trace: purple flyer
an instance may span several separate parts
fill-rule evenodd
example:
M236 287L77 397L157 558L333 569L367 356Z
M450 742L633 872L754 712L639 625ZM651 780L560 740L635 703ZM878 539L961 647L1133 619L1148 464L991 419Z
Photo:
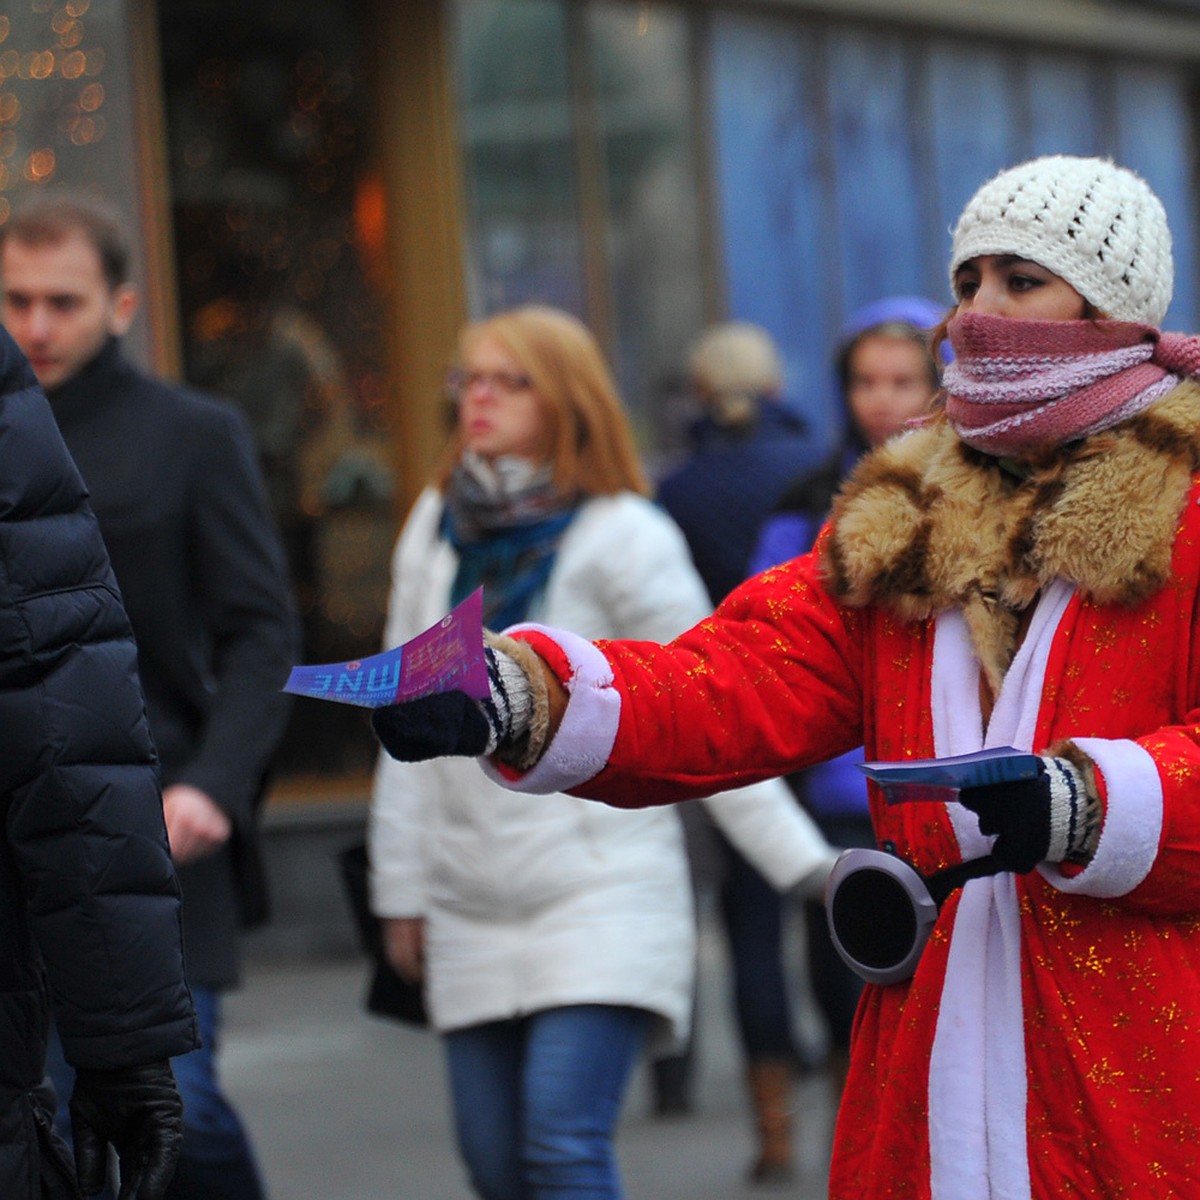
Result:
M482 589L477 589L439 622L403 645L374 656L343 663L294 667L283 691L317 699L372 708L455 689L479 700L488 696L489 690L482 636Z

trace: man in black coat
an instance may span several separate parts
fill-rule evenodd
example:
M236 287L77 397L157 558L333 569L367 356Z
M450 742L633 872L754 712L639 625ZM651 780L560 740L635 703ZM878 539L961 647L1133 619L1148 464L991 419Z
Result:
M59 427L89 489L138 644L138 663L163 773L163 803L169 840L182 886L185 953L205 1048L174 1064L185 1105L184 1145L170 1197L260 1200L263 1191L246 1132L217 1085L213 1055L219 1028L221 992L239 981L238 929L264 916L265 898L259 858L256 813L269 763L286 723L287 699L280 690L298 653L297 625L285 563L247 425L235 408L149 377L125 361L118 343L136 313L137 296L127 277L127 250L116 216L90 201L52 195L13 215L0 232L4 319L46 390Z
M132 1200L162 1200L180 1138L180 1104L168 1060L197 1046L196 1020L184 977L178 885L167 846L154 752L137 677L134 641L86 493L29 365L4 330L0 329L0 1152L0 1195L6 1200L77 1196L69 1158L51 1131L51 1117L43 1091L49 1001L53 1007L66 1055L78 1072L72 1099L80 1179L90 1194L103 1184L108 1140L120 1151L123 1191Z

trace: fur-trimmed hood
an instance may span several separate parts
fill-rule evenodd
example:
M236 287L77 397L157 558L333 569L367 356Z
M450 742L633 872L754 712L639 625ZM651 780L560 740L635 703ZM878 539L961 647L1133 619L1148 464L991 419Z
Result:
M1056 451L1020 477L961 442L943 417L876 450L860 463L834 503L832 536L824 542L823 570L835 595L854 608L876 603L906 620L922 620L951 607L962 607L982 666L993 688L998 688L1015 650L1019 617L1046 583L1059 576L1073 582L1084 596L1103 604L1136 605L1162 586L1168 578L1177 522L1200 464L1200 384L1188 380L1146 411L1118 426Z

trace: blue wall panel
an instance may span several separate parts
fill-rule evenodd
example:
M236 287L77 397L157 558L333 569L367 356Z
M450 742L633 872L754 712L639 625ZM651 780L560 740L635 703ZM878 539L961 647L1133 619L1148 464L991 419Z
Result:
M826 195L822 150L822 123L817 105L819 48L811 31L798 23L723 15L715 20L712 64L716 176L729 315L762 325L777 340L785 363L788 393L820 430L835 422L824 359L838 319L828 306L831 283L835 286L840 264L830 236L834 226Z
M1163 201L1172 232L1176 267L1174 297L1164 325L1169 329L1197 331L1196 252L1196 200L1193 173L1193 135L1184 77L1161 69L1130 66L1113 73L1117 130L1114 157L1143 176Z
M829 43L827 80L830 97L832 147L835 158L834 180L841 255L841 309L846 314L882 296L922 291L926 257L921 234L924 224L917 173L922 167L914 152L912 112L907 102L913 91L903 43L899 37L864 38L859 32L833 31Z
M1010 57L998 51L939 41L929 47L925 65L929 102L930 160L927 167L933 174L936 200L934 251L938 274L936 299L951 300L946 272L952 227L963 207L980 183L1025 154L1020 127L1021 106L1015 102L1018 72Z
M1096 65L1092 60L1065 60L1062 55L1034 54L1027 60L1024 94L1027 98L1029 141L1022 154L1028 157L1050 154L1103 155L1106 150L1107 127L1105 93L1097 76Z

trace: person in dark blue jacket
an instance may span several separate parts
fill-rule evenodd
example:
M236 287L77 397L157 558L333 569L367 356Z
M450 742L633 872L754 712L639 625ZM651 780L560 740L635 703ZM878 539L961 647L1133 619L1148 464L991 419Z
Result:
M0 1195L6 1200L78 1197L69 1155L52 1132L50 1102L43 1083L48 1013L52 1006L66 1055L78 1072L71 1101L80 1185L90 1195L101 1189L110 1142L119 1151L123 1200L162 1200L181 1140L181 1105L168 1060L197 1046L197 1024L182 962L179 889L164 828L156 757L137 674L134 639L85 490L30 366L5 330L0 328L0 826Z
M0 233L3 317L46 391L54 417L88 487L138 645L138 666L163 773L163 805L171 850L180 878L187 971L201 1025L203 1047L173 1064L185 1103L184 1144L168 1200L261 1200L264 1190L247 1133L219 1085L216 1067L222 993L239 981L239 930L264 916L266 896L259 854L257 816L267 773L288 716L289 700L280 690L298 654L298 625L283 552L247 422L234 406L146 375L124 359L119 340L134 319L138 297L128 277L128 250L118 216L91 200L51 192L15 211ZM67 1077L60 1063L51 1063L58 1080Z
M734 320L703 331L688 353L687 378L704 411L692 430L692 454L658 486L658 500L684 532L689 549L714 606L747 577L749 557L758 529L797 474L817 466L821 450L802 416L785 399L782 363L770 334L755 325ZM691 809L685 814L695 869L706 860L715 859L720 910L732 960L735 1010L759 1144L749 1172L753 1181L767 1183L787 1179L791 1172L791 1088L804 1054L795 1043L781 953L783 902L777 892L707 820ZM690 1103L692 1056L688 1053L654 1063L655 1103L660 1112L685 1111Z
M931 330L944 318L946 308L922 297L892 296L871 303L853 313L842 330L835 362L836 384L845 407L845 429L841 446L820 469L796 477L761 528L748 568L752 575L809 551L828 513L838 487L862 454L902 431L908 422L928 412L940 382L940 369L929 348ZM864 777L857 766L863 759L861 747L792 777L789 782L828 840L839 846L875 846ZM833 1077L840 1083L847 1062L851 1025L863 983L837 956L828 929L824 905L805 904L809 981L828 1029Z
M737 320L717 325L703 332L688 353L687 379L702 408L702 415L690 429L690 455L658 484L657 498L683 531L714 606L746 578L748 558L760 525L797 474L818 466L822 450L802 415L785 398L782 365L777 348L765 329Z

